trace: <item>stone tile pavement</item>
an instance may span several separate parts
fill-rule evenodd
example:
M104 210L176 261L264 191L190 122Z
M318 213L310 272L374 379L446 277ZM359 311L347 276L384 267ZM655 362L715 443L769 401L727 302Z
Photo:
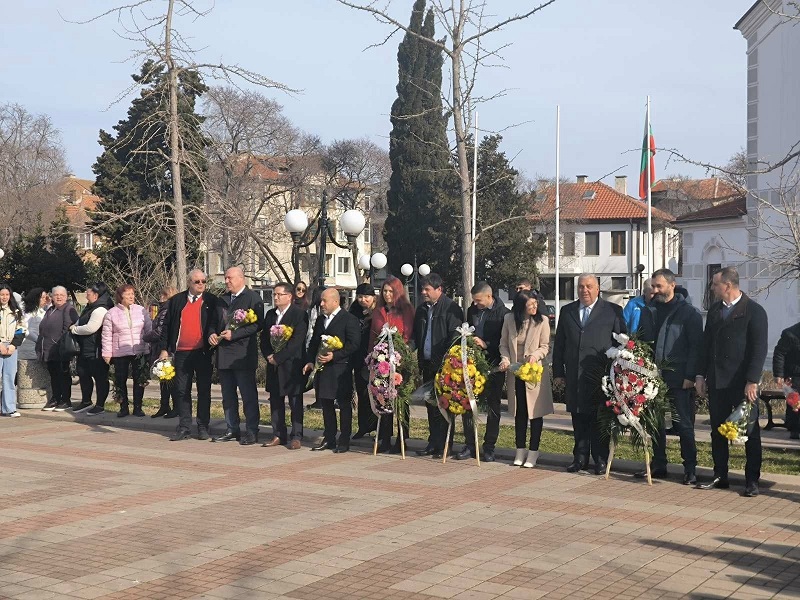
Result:
M685 598L799 598L800 590L800 478L782 478L753 499L743 498L738 490L702 492L668 481L649 486L624 474L607 481L589 474L572 475L556 468L516 469L505 463L483 464L370 455L358 450L345 455L192 441L170 444L165 433L45 419L13 419L0 423L0 599L134 599L229 598L290 600L385 599Z

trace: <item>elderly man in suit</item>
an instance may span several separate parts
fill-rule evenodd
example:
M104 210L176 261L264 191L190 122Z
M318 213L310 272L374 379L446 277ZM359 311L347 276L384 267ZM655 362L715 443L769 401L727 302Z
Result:
M272 440L263 444L263 448L287 444L286 409L286 397L288 397L292 427L288 449L293 450L300 449L303 436L303 395L305 380L302 371L305 361L305 341L308 324L306 312L299 306L293 303L292 284L282 282L275 285L273 293L275 307L267 312L261 336L261 352L267 362L266 371L266 389L269 393L272 426L274 436ZM285 346L276 353L269 330L276 325L284 325L292 328L292 334Z
M701 367L696 378L697 393L703 396L708 389L714 476L712 482L698 486L703 489L729 488L728 467L729 452L728 441L718 432L718 428L745 398L751 405L750 426L745 447L746 460L745 471L746 485L744 495L750 497L758 495L762 452L758 414L758 390L768 349L768 319L765 309L740 291L738 273L734 267L725 267L712 276L712 289L718 299L709 309L706 320L701 357Z
M601 376L606 364L606 351L614 344L613 333L627 333L621 307L599 298L599 280L594 274L581 274L578 279L578 292L579 300L566 305L561 309L553 350L553 367L554 383L565 386L566 411L571 412L574 436L573 462L566 468L570 473L587 469L590 453L593 459L595 473L600 474L605 471L608 454L608 441L601 441L597 424L598 399Z
M197 395L197 439L209 440L212 368L209 336L216 331L218 317L218 298L206 290L207 277L201 269L194 269L188 273L188 289L175 295L167 302L160 340L161 351L159 358L163 359L172 353L175 370L175 400L179 413L179 424L171 441L189 440L192 414L191 390L192 380L196 375Z
M316 321L307 354L308 358L317 357L323 368L315 377L315 387L317 399L322 406L324 426L324 435L321 443L311 449L313 451L333 450L336 454L349 451L352 428L352 368L350 364L350 356L358 350L361 338L361 329L359 321L353 314L341 308L339 291L333 287L322 292L320 306L322 314ZM343 345L342 349L321 351L323 335L339 338ZM340 421L341 432L337 443L337 424L334 400L339 397ZM308 361L303 370L304 375L310 373L315 364Z
M217 367L221 386L224 414L227 427L226 433L211 440L215 442L240 441L240 445L251 445L257 442L260 417L256 379L256 371L258 364L258 332L263 328L264 308L260 295L247 287L242 269L238 267L231 267L224 273L227 292L219 298L223 309L216 333L209 335L209 344L217 348ZM240 309L244 311L252 310L257 318L253 323L234 325L232 319L235 312ZM241 396L246 423L246 430L243 436L240 431L239 400L237 389Z

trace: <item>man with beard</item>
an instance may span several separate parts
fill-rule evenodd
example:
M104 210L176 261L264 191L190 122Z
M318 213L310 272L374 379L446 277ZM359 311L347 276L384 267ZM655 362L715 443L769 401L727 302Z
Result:
M675 408L672 425L679 438L684 470L683 485L692 485L696 483L697 452L694 434L694 401L691 393L697 373L702 343L702 316L676 291L675 274L667 268L654 271L650 283L653 294L652 302L642 307L640 321L641 340L653 343L655 363L666 365L661 374L668 388L668 395ZM666 434L663 425L655 444L651 469L653 478L667 478ZM647 476L643 470L635 474L639 478Z

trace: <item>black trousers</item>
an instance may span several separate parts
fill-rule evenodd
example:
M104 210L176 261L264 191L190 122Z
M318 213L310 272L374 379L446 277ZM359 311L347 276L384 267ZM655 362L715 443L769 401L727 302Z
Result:
M712 454L715 476L724 478L728 477L729 441L720 434L717 429L744 399L743 388L709 389L709 407L711 432ZM760 472L762 460L762 450L760 432L760 427L758 421L758 402L752 405L750 416L750 429L745 447L746 462L745 469L746 482L758 482L760 478Z
M539 448L543 427L543 417L528 419L527 392L525 382L519 379L515 378L515 445L517 449L524 449L526 446L526 437L530 426L530 438L528 449L536 452Z
M287 444L286 407L285 396L281 396L275 393L271 393L269 398L271 414L271 423L275 437L279 438L281 444ZM297 395L289 395L290 416L292 425L291 430L291 440L302 440L303 436L303 416L304 412L303 397L302 393Z
M787 405L786 408L784 421L788 431L794 433L800 432L800 412L795 412L792 408Z
M190 430L192 414L192 404L191 391L192 381L196 376L197 398L197 409L196 420L197 426L208 430L210 419L212 365L210 352L201 349L188 351L177 351L174 355L173 362L176 372L173 385L173 402L179 413L179 423L178 428L186 431Z
M52 400L57 404L65 405L71 403L71 380L70 365L69 361L62 361L56 360L46 362L50 378L52 393Z
M166 381L160 381L160 408L169 411L170 409L170 399L173 395L173 392L171 383ZM173 397L173 405L176 409L177 407Z
M111 363L115 368L114 381L115 387L119 394L120 405L127 405L129 401L127 387L127 380L129 376L133 376L133 400L134 408L141 407L144 394L144 388L139 383L141 373L138 372L137 363L134 362L136 357L132 356L113 357Z
M258 394L255 369L219 369L218 372L221 385L224 412L227 430L238 434L240 430L239 401L238 391L241 395L242 405L245 418L245 423L247 431L255 435L258 433L260 417L260 408L258 402Z
M82 404L90 404L93 392L96 390L97 395L96 400L96 406L103 407L108 397L110 389L110 383L108 378L109 366L102 358L91 358L78 355L76 364L82 396L81 400Z
M322 407L324 430L324 443L334 446L338 445L345 446L349 445L352 432L352 402L348 400L339 400L339 407L340 431L337 445L337 423L336 410L334 404L334 399L317 398Z
M375 431L377 427L377 417L372 411L367 389L368 381L368 371L364 368L356 368L354 371L354 377L355 389L357 397L357 421L358 431L364 433Z
M588 413L571 413L575 441L573 451L574 460L582 465L588 464L590 454L595 464L607 461L609 452L609 448L608 441L601 442L599 434L599 428L597 424L597 414L593 411Z
M670 388L668 393L674 405L674 411L671 426L680 439L681 456L683 460L684 472L689 473L695 473L697 461L697 451L694 432L694 417L695 401L690 389ZM662 428L659 435L653 446L653 455L652 466L654 470L663 470L667 469L666 442L666 430Z
M483 446L484 450L494 451L499 436L499 432L501 412L501 400L503 384L505 379L505 373L500 372L489 375L486 389L487 411L486 427ZM466 442L466 446L474 449L475 444L474 439L472 418L474 417L470 411L463 415L463 422Z
M426 405L429 428L428 446L433 449L439 451L443 451L447 434L448 422L442 415L438 407L428 403ZM423 359L420 363L420 368L423 382L433 381L441 363Z

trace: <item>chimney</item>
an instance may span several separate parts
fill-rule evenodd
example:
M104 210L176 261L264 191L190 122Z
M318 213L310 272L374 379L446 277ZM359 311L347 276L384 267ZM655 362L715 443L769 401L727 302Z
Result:
M586 175L576 175L576 180L578 184L583 184L587 183L588 176Z
M615 176L615 190L623 195L627 195L627 176L621 175L623 176Z

